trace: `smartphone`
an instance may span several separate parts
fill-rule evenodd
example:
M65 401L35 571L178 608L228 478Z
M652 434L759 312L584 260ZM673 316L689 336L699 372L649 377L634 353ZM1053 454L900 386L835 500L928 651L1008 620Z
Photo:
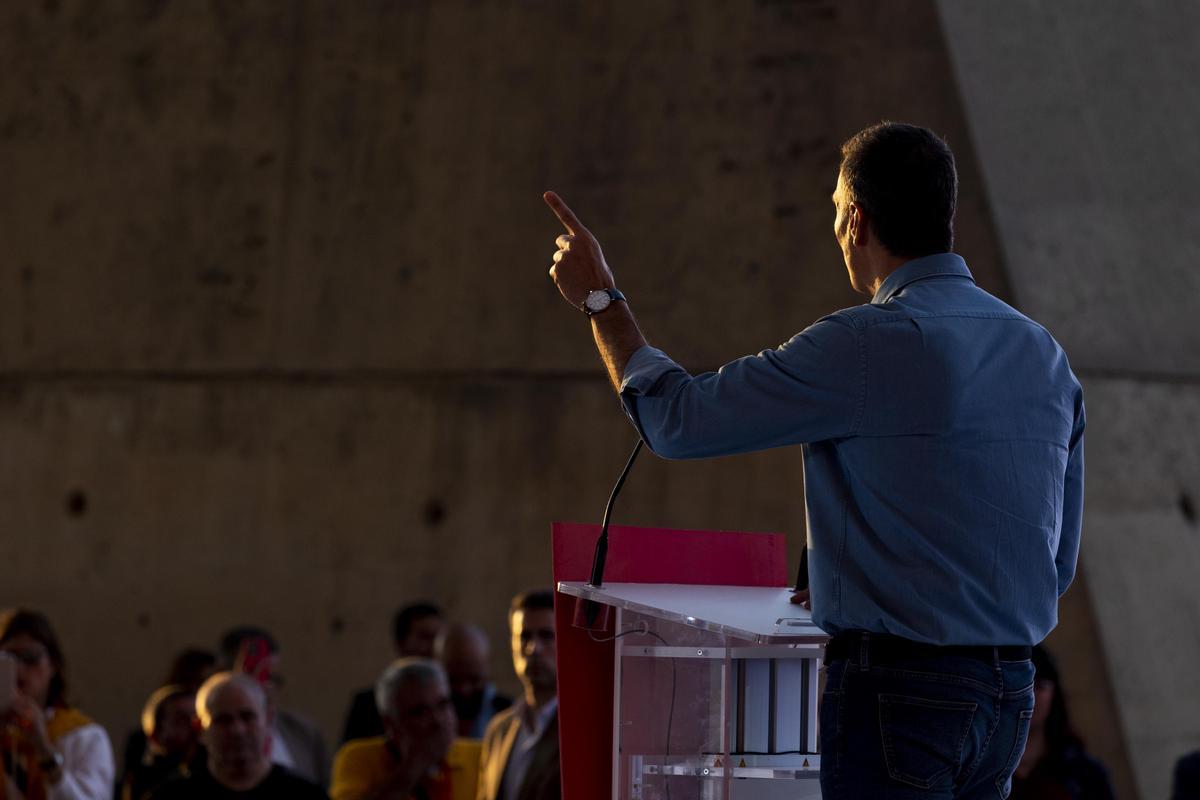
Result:
M8 652L0 652L0 714L6 713L12 706L16 693L17 662Z

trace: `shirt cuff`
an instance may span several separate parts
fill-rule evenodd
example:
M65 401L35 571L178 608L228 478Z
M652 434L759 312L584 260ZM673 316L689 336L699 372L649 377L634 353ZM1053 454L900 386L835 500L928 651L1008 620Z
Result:
M648 345L643 345L631 356L624 369L620 392L622 399L649 394L655 384L663 374L674 369L682 368L662 351Z
M637 411L637 399L651 394L662 377L673 370L684 371L681 367L662 351L647 345L638 349L628 361L623 374L620 393L620 398L627 416L634 426L643 442L654 452L654 445L647 433Z

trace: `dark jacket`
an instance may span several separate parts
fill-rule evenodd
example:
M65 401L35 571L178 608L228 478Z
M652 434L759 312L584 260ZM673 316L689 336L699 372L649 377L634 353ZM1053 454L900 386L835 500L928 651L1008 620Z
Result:
M518 713L520 703L497 714L489 725L483 739L477 800L498 800L512 749L520 729L521 722ZM561 800L561 778L557 712L537 741L529 766L515 800Z
M1171 800L1200 800L1200 750L1179 759L1175 765Z

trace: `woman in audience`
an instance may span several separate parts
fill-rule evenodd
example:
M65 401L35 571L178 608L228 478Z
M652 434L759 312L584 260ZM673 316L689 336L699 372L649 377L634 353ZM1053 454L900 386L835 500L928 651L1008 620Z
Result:
M65 660L57 638L47 618L38 612L21 609L11 609L0 613L0 650L16 661L15 690L11 704L0 716L0 779L0 798L7 800L110 800L113 791L114 765L111 745L104 729L68 704Z
M1113 793L1105 768L1086 753L1082 741L1070 725L1066 702L1055 663L1043 646L1033 648L1032 659L1036 669L1035 688L1035 703L1026 748L1014 776L1010 800L1113 800Z

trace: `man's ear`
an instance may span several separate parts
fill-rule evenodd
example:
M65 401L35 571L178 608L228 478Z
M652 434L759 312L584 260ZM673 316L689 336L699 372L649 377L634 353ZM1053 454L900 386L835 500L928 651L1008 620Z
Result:
M848 231L851 244L858 246L865 246L869 239L869 227L866 214L858 203L851 201L849 205L848 222Z

